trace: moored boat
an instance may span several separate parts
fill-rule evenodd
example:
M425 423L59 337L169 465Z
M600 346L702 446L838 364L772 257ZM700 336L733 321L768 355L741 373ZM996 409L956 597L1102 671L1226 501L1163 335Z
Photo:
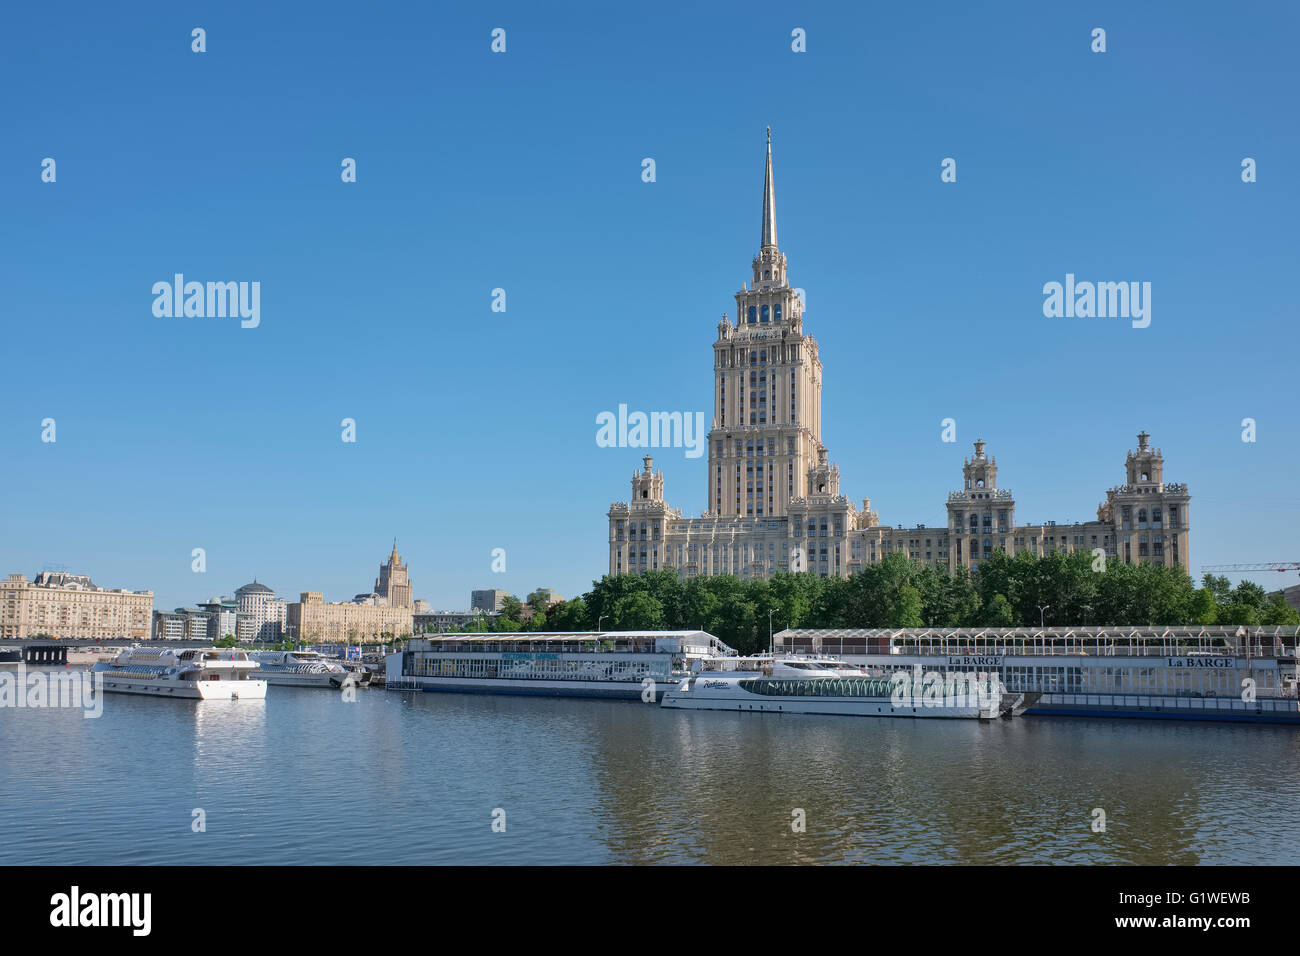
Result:
M1219 626L1209 625L1114 627L1093 625L1073 627L1005 628L791 629L775 634L776 651L832 655L885 676L897 673L922 674L945 680L952 674L976 671L996 675L1008 694L1014 694L1025 716L1108 717L1300 724L1300 628L1293 626Z
M762 655L753 657L721 657L702 661L702 667L667 690L661 703L664 708L877 717L976 718L983 720L1012 715L1011 702L1005 705L999 684L985 675L970 675L964 680L914 685L909 674L881 676L837 659Z
M246 653L215 648L187 649L183 650L131 647L121 651L108 661L95 664L91 669L97 685L107 692L136 694L146 696L197 699L265 699L267 691L267 682L256 677L257 665Z
M619 632L546 632L451 634L409 641L404 649L386 657L385 683L388 690L400 690L616 698L657 702L661 693L675 682L691 660L731 652L729 647L705 631L623 631Z
M254 652L250 655L259 666L258 675L272 684L305 687L340 687L349 677L349 670L339 662L333 661L314 651L299 650L295 651L268 651Z

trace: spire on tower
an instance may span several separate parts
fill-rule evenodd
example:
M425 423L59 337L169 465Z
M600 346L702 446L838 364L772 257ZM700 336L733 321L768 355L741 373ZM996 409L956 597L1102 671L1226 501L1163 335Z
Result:
M770 125L767 129L767 149L764 190L761 248L776 248L777 243L775 208L770 131Z

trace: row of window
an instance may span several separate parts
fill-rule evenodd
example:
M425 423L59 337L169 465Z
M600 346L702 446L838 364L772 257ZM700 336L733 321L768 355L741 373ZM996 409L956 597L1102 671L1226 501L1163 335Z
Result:
M772 306L764 305L760 307L749 306L747 312L747 324L759 324L773 321L780 322L782 318L782 305L778 303ZM770 279L770 272L766 275Z
M802 680L796 679L770 679L758 678L739 681L739 687L748 692L765 696L828 697L889 698L892 690L890 679L845 677Z

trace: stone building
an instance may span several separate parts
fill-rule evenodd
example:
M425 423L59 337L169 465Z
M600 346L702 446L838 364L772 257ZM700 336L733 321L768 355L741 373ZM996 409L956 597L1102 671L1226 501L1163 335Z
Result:
M286 603L278 597L272 589L255 580L235 590L235 596L241 616L239 622L241 632L238 636L241 641L279 642L283 638L286 615Z
M148 639L152 622L153 592L97 588L88 576L56 572L39 572L34 581L27 581L24 574L10 574L6 581L0 581L0 638L19 639L46 634L63 639L99 640Z
M380 566L379 576L376 581L374 593L380 597L390 607L413 608L413 594L407 565L401 563L394 538L392 551L387 563Z
M998 486L997 463L980 439L962 465L962 486L948 493L944 526L885 526L866 497L859 508L840 490L840 474L822 441L822 365L815 339L803 331L803 301L788 281L786 258L777 243L771 144L769 134L764 180L760 250L752 262L752 278L736 294L737 322L722 317L713 346L713 417L709 440L707 506L701 518L688 518L667 503L663 477L648 454L632 477L630 501L613 503L607 513L610 575L671 568L683 576L728 574L764 578L779 569L845 576L894 552L949 571L974 567L994 553L1101 551L1110 559L1191 567L1188 548L1189 498L1186 485L1163 480L1163 455L1144 431L1125 461L1125 482L1108 490L1094 521L1017 525L1013 492Z
M219 627L219 622L214 624L210 613L200 608L179 607L171 611L153 611L153 640L173 640L191 642L198 644L207 643L220 637L211 636Z
M400 562L395 541L388 563L381 565L374 592L356 595L352 601L333 603L325 602L320 592L301 592L300 601L286 604L285 627L289 639L315 643L324 642L354 644L387 638L409 637L413 629L413 602L408 567Z
M412 633L413 621L411 608L375 604L360 604L353 602L326 603L321 592L301 592L299 602L286 604L286 630L292 640L314 643L324 642L354 644L387 638L391 639L408 636Z
M471 609L482 610L492 613L499 612L505 599L510 596L509 591L498 589L476 589L471 591Z

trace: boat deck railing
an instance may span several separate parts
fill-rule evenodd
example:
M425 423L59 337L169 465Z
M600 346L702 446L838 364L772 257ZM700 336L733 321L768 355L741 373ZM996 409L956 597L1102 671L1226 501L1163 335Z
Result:
M408 647L408 651L446 653L550 653L626 653L667 654L672 652L656 647L654 641L632 641L502 642L422 639L417 643L413 641Z

